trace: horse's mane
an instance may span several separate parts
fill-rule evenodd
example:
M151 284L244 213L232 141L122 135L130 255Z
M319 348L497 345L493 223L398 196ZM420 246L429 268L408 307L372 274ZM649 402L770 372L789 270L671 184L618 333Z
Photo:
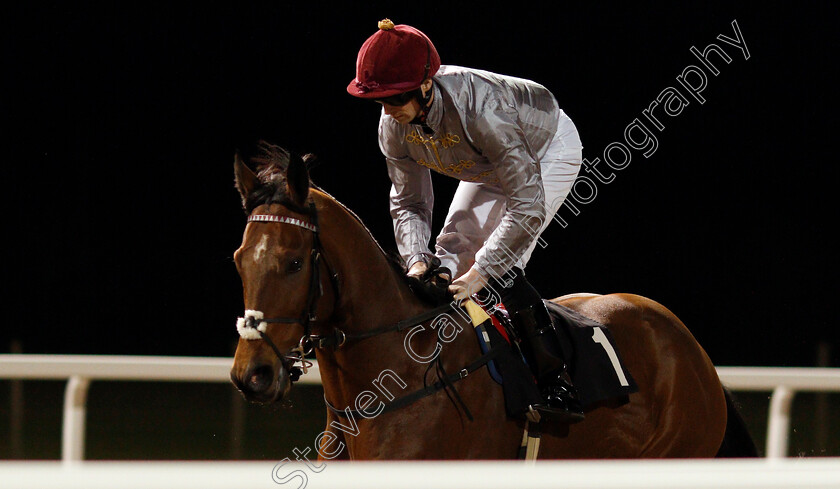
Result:
M261 140L257 147L258 153L250 159L256 170L260 184L248 195L245 201L245 214L251 214L254 209L262 205L281 204L297 212L308 214L309 210L294 203L288 194L286 175L286 170L293 158L301 158L309 170L315 166L317 159L314 154L308 153L301 156L294 154L279 146ZM367 233L391 265L406 282L407 268L403 259L398 253L385 251L358 215L321 188L312 183L310 178L310 187L315 188L327 196L349 214Z

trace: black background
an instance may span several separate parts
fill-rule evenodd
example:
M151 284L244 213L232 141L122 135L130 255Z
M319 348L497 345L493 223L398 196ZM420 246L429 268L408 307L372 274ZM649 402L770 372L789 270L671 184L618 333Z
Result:
M315 152L322 162L312 180L357 212L386 249L395 249L387 207L389 183L376 140L378 107L345 94L359 48L383 16L418 27L432 38L445 64L459 64L532 79L549 87L578 127L589 160L623 137L623 130L690 64L699 64L688 48L717 43L734 59L708 80L702 105L693 100L678 117L664 117L657 150L649 159L634 151L632 163L575 216L561 209L570 226L551 225L544 235L549 247L536 252L528 268L530 280L549 298L572 292L634 292L662 302L686 323L718 365L811 365L820 340L832 344L837 365L835 244L837 167L834 129L837 47L834 10L829 3L776 3L751 6L699 3L569 5L565 3L385 4L199 4L180 6L144 2L130 5L69 4L16 7L2 14L2 111L4 122L5 298L0 346L19 338L26 352L228 356L237 337L233 323L242 310L241 288L231 257L241 238L244 218L233 184L232 163L235 149L247 153L263 138L296 152ZM438 226L457 181L435 177ZM737 20L751 56L715 39L720 34L734 37L731 21Z

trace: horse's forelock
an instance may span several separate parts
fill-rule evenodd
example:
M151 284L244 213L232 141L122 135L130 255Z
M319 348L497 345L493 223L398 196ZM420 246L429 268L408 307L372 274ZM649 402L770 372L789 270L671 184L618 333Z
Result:
M270 182L264 182L250 193L245 204L245 212L250 215L257 207L267 204L282 203L288 201L285 182L280 183L268 181Z
M291 159L291 154L285 149L279 146L261 140L258 144L259 153L250 159L254 163L257 170L257 175L261 182L266 183L280 179L283 181L277 183L285 183L285 174Z
M259 205L285 202L289 200L286 181L286 172L292 155L282 147L261 140L258 146L259 153L249 159L256 169L256 173L260 184L248 195L245 205L245 210L248 215Z

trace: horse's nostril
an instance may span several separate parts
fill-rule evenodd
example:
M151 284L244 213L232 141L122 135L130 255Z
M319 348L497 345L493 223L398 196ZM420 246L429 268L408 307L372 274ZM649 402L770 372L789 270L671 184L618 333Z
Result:
M255 393L261 393L268 389L272 383L273 379L273 371L271 367L265 364L264 366L256 367L247 378L247 385L250 390Z

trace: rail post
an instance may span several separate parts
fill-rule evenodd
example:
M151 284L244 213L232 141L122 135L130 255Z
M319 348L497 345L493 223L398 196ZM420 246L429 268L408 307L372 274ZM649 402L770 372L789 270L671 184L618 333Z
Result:
M773 391L769 411L766 457L771 458L783 458L787 456L788 446L788 440L790 425L790 417L792 402L795 394L794 390L786 386L778 386Z
M62 461L66 462L75 461L80 461L84 459L86 416L86 405L90 379L76 375L69 378L65 392L62 435Z

